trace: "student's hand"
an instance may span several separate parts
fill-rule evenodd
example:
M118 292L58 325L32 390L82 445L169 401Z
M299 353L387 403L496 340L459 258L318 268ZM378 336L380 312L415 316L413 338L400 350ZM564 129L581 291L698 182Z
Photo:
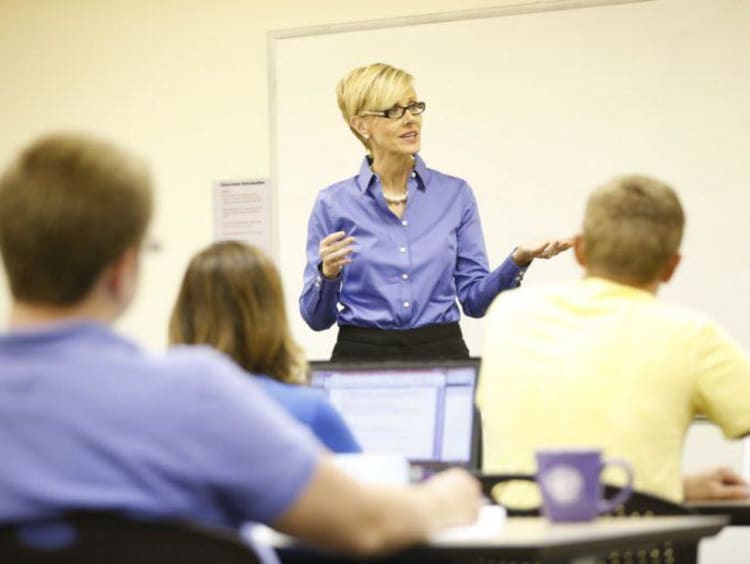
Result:
M346 237L345 231L338 231L327 236L320 242L319 249L319 255L321 259L321 271L324 276L329 279L336 279L344 266L352 261L350 256L354 249L352 245L355 241L354 237Z
M718 467L708 471L684 476L683 481L684 496L686 501L699 500L741 500L750 498L750 485L739 475L729 468L725 467Z
M517 266L522 267L528 266L534 258L539 258L548 259L570 248L574 242L574 237L541 241L519 245L514 251L512 257Z
M435 524L438 528L471 524L477 520L480 508L483 502L480 485L477 479L463 469L453 468L434 475L424 482L422 486L428 493L431 500L434 504L433 517L439 521Z
M383 555L426 540L434 532L445 527L470 524L477 520L481 500L479 482L465 470L451 469L433 476L428 480L412 486L381 485L362 482L347 474L326 455L318 461L312 477L303 491L286 511L270 524L274 528L320 548L366 556Z

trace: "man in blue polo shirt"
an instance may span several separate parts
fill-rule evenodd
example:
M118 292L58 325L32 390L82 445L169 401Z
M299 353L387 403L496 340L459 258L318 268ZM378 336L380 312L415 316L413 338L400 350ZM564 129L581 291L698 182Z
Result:
M223 356L204 348L180 348L161 356L146 353L108 327L128 306L134 294L152 208L152 186L143 164L108 143L78 135L47 136L26 148L0 179L0 249L13 298L8 333L0 337L0 482L0 523L52 517L72 509L109 510L150 517L180 518L233 527L250 520L262 522L322 547L366 554L392 550L423 539L436 528L469 522L476 516L479 502L478 484L465 472L451 471L411 488L377 488L360 484L338 470L312 436L265 397L257 385Z

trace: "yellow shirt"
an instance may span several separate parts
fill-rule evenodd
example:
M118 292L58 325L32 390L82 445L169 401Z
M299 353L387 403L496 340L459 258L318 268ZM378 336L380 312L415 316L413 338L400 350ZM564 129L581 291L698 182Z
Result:
M735 438L750 432L750 358L707 317L690 310L660 302L651 293L598 278L588 278L551 286L521 289L499 295L488 316L478 398L484 425L484 468L486 472L535 472L534 449L544 446L602 447L605 455L626 458L634 467L635 488L676 500L682 499L681 474L682 446L687 429L696 413L703 413L720 426L727 437ZM623 475L613 473L604 479L615 482Z

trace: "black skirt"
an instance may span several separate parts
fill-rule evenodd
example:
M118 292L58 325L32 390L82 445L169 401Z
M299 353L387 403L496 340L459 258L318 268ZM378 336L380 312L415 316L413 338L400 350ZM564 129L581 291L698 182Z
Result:
M464 341L459 324L455 323L430 325L414 329L394 330L371 328L363 328L345 325L339 327L338 338L331 357L331 361L410 360L463 360L469 358L469 352Z

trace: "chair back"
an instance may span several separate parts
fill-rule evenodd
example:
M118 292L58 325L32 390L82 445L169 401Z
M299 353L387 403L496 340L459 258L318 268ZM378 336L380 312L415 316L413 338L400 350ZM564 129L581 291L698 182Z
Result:
M137 563L182 564L259 564L259 559L249 547L241 542L238 536L229 531L211 529L189 523L137 520L108 513L90 512L71 514L53 522L6 525L0 528L0 562L19 564L129 564Z

